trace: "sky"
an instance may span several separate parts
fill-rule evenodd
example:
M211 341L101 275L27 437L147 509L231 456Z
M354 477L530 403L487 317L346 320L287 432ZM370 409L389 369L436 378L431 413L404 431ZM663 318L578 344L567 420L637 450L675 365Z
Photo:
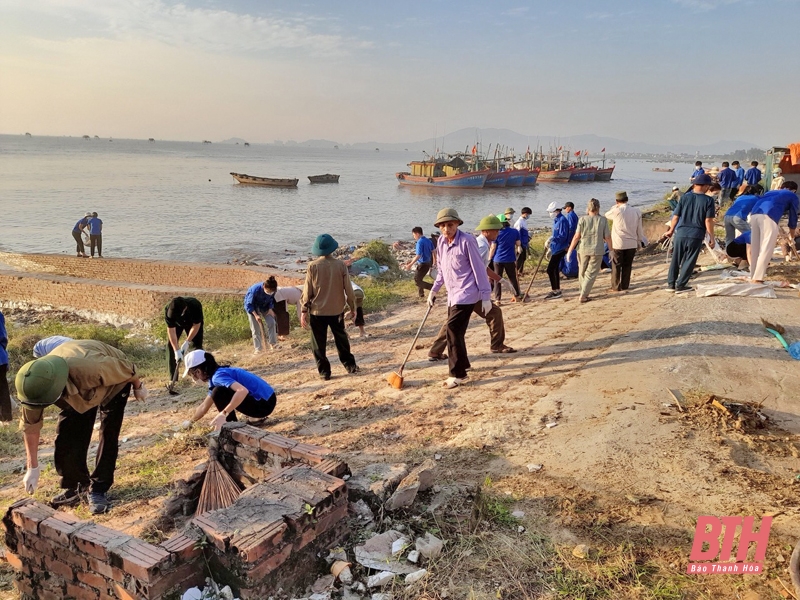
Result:
M600 135L659 144L705 144L723 140L746 140L766 147L800 141L800 0L572 0L568 2L407 1L361 0L275 2L267 0L207 0L180 2L165 0L0 0L0 134L97 135L103 137L217 141L235 136L257 143L285 140L327 139L342 142L411 142L468 127L505 128L530 136Z

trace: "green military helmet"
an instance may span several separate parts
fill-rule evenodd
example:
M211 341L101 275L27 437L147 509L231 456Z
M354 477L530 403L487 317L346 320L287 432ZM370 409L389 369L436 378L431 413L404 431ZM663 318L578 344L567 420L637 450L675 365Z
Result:
M493 215L490 215L483 218L480 222L476 228L476 231L495 230L499 230L503 228L502 223L499 218Z
M60 356L49 355L26 363L18 372L15 379L15 384L18 398L23 405L36 408L52 405L62 393L67 382L69 369L66 361Z
M495 217L499 220L501 224L504 223L508 222L508 220L505 214L499 214Z

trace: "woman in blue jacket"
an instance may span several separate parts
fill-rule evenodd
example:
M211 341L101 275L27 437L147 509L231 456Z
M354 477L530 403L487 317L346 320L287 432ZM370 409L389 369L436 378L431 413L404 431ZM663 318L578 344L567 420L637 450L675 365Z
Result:
M568 219L562 213L562 208L555 202L551 202L547 209L549 214L554 219L553 224L552 235L550 241L550 250L551 256L548 264L547 271L550 281L551 287L551 291L545 296L545 300L558 299L562 297L562 293L560 287L560 277L559 266L561 261L565 255L570 242L569 234L570 228Z

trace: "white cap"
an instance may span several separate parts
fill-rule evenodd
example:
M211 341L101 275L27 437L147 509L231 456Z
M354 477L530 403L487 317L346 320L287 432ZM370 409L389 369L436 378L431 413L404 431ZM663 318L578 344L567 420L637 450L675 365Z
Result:
M551 202L548 206L547 209L547 213L551 213L562 210L562 206L555 202Z
M201 349L190 351L184 358L185 364L185 368L183 376L185 378L188 374L189 370L202 364L205 362L205 351Z
M679 187L677 186L673 186L672 190L675 191L679 191Z
M90 217L92 216L92 212L86 212L84 216L86 219L86 217Z

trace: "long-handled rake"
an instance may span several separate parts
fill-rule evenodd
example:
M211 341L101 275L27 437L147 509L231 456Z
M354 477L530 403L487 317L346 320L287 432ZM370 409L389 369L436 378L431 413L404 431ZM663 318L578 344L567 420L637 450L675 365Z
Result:
M177 361L176 362L175 367L170 383L166 386L167 390L170 395L179 395L179 392L175 388L177 380L181 362L182 364L182 359Z
M394 388L399 390L403 388L404 379L402 374L405 366L414 348L418 338L433 306L429 304L426 312L411 344L407 354L398 371L392 373L387 376L388 383Z
M522 302L525 302L528 297L530 290L535 279L539 271L544 258L547 252L543 251L539 261L532 277L526 290L524 296L523 294Z

